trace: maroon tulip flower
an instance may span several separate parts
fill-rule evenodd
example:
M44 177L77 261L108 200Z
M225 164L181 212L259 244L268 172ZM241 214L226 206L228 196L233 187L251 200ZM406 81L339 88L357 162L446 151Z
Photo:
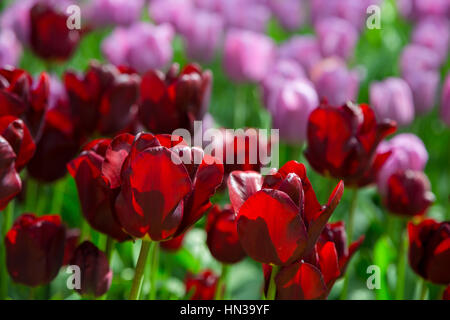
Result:
M331 290L336 280L343 276L350 260L363 241L364 236L347 247L347 240L344 225L341 221L334 224L328 224L324 229L312 253L291 265L281 267L275 278L275 282L277 290L276 299L285 300L302 300L325 299ZM263 269L267 289L272 270L272 266L264 264Z
M374 182L375 177L370 177L372 166L379 169L387 158L386 154L379 159L375 159L375 154L378 144L387 136L395 132L397 124L389 120L377 123L374 113L368 105L356 105L349 103L338 108L330 106L325 102L311 113L307 131L308 146L305 155L312 167L321 174L344 180L347 186L359 186Z
M66 72L64 76L64 82L69 98L69 102L74 122L80 129L85 136L90 136L93 132L97 130L103 135L115 135L129 128L135 120L137 115L137 105L139 84L140 80L138 76L130 70L121 69L110 65L101 65L93 61L84 75L77 74L73 72Z
M33 81L33 79L26 71L19 69L0 69L0 116L10 115L23 119L30 130L34 138L38 141L43 127L45 115L48 108L49 91L50 81L47 73L42 73L39 77L37 81Z
M81 295L99 297L106 293L109 289L111 284L113 274L110 268L108 260L105 254L97 248L94 244L89 241L85 241L77 247L71 260L69 265L75 265L79 266L81 273L81 284L80 289L74 289Z
M249 256L259 262L284 266L289 265L298 260L312 251L326 223L342 197L344 186L342 180L336 187L325 206L320 205L310 182L307 177L304 165L294 161L288 161L279 171L265 177L255 172L234 171L230 176L228 182L231 203L237 215L237 229L241 245Z
M113 184L121 184L121 189L115 204L116 214L122 228L133 237L142 238L147 237L154 241L168 240L181 234L201 218L212 206L210 198L221 183L223 178L223 165L216 159L208 155L204 155L203 150L186 146L182 138L166 135L155 136L151 134L141 134L137 135L120 171L112 165L108 173L114 178Z
M173 65L165 75L159 71L154 70L150 71L143 75L141 86L141 92L139 114L139 119L148 130L154 133L161 134L170 134L177 129L182 128L193 131L193 121L202 119L207 111L209 104L212 79L212 73L208 70L203 72L200 67L194 64L189 64L183 68L178 75L178 65Z
M48 111L45 118L45 122L41 138L37 144L35 155L27 166L28 172L30 176L39 181L49 183L64 177L67 171L66 167L67 163L73 159L79 150L81 143L81 138L67 110L57 107Z
M23 168L33 155L35 150L35 145L28 130L23 121L12 116L0 117L0 210L4 209L12 198L16 196L21 191L22 185L18 172Z
M431 185L426 175L420 171L406 170L396 172L388 179L386 195L384 201L387 208L394 214L409 217L425 214L427 210L435 200L435 196L431 191Z
M219 277L210 270L206 270L198 275L193 275L189 273L188 274L185 279L186 293L190 298L192 300L212 300L214 299L218 281Z
M119 241L124 241L130 237L123 231L116 217L114 203L121 186L118 176L121 170L122 164L130 149L134 139L134 136L127 134L122 134L112 140L108 139L95 140L87 145L79 156L68 164L68 170L76 182L83 215L92 228L109 236Z
M427 219L416 225L408 223L409 243L409 260L411 268L419 275L423 278L433 283L437 284L448 285L450 282L450 222L447 221L439 223L431 219Z
M68 265L73 256L75 251L78 246L80 239L80 237L81 233L79 229L68 229L66 232L66 237L64 253L63 265Z
M214 206L209 213L206 227L207 237L207 245L213 257L224 264L232 264L238 262L244 258L246 254L241 245L239 239L235 214L232 208L228 206L221 210L218 206Z
M56 215L49 215L38 217L33 214L24 214L15 221L13 226L8 232L5 238L7 268L10 275L14 281L25 285L34 287L46 284L52 281L56 276L63 263L65 238L66 229L61 223L60 217Z
M31 22L30 29L30 45L35 54L46 60L54 60L63 61L69 59L72 55L77 47L81 37L81 33L80 30L70 30L67 26L67 22L69 15L64 12L59 10L55 7L42 3L37 3L31 8L30 15Z
M182 246L184 238L186 234L187 233L182 233L182 234L169 240L160 242L160 247L164 250L170 252L175 252L179 250Z
M450 300L450 284L445 290L443 294L443 295L442 299L445 300Z

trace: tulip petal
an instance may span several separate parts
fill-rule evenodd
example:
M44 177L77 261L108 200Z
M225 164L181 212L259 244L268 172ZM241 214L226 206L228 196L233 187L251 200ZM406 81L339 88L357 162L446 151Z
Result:
M102 172L104 176L108 179L111 188L116 188L120 186L120 176L123 162L130 152L134 137L130 134L125 133L117 136L112 140L109 146L106 151L104 160L102 166Z
M259 173L251 171L233 171L229 176L227 184L228 184L229 193L230 201L235 213L238 213L241 207L247 199L261 189L263 181L262 177Z

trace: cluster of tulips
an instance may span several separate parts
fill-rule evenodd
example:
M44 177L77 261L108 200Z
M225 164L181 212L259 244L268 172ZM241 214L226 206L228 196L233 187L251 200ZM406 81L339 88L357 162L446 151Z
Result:
M427 282L443 287L441 298L450 300L450 223L425 217L435 198L424 170L429 157L423 141L412 133L401 133L387 140L401 126L409 125L416 115L433 108L439 79L438 69L448 56L450 4L429 8L424 1L400 1L403 15L418 22L413 44L402 53L402 77L371 85L370 105L357 103L358 74L346 68L361 32L367 6L380 1L340 2L310 1L316 36L295 36L279 46L262 32L272 15L288 30L296 30L305 24L305 1L226 1L150 1L148 10L156 25L138 20L147 1L72 1L26 0L8 7L1 15L0 28L0 211L2 224L0 250L0 299L10 299L13 283L34 288L49 285L65 266L78 266L81 278L74 290L84 298L106 298L113 279L112 257L117 248L129 241L140 249L127 295L129 299L142 299L145 274L149 272L149 299L158 299L158 258L160 249L173 253L181 248L185 235L205 221L206 243L213 258L222 264L221 275L208 268L197 274L187 272L184 281L186 299L227 299L226 277L230 266L249 258L259 264L264 281L260 294L266 299L326 299L337 281L343 278L341 299L348 299L349 263L364 241L364 235L355 240L354 232L358 195L362 189L375 185L385 211L403 221L399 244L396 298L404 298L406 260L422 282L422 297L426 296ZM172 133L179 128L194 133L194 121L202 119L205 129L216 126L209 111L213 84L213 73L192 62L181 67L172 61L172 40L176 33L182 37L189 57L211 62L218 48L223 47L223 70L234 83L255 83L261 90L262 101L272 120L272 127L280 129L280 139L298 152L305 143L304 165L293 151L280 167L261 175L262 160L250 161L250 141L257 141L258 149L269 150L276 139L247 136L242 145L236 136L221 135L214 143L222 152L212 154ZM85 35L111 25L119 25L100 46L109 63L92 61L84 72L64 68L61 76L44 71L36 77L16 65L23 48L43 60L49 69L71 58ZM73 178L77 188L83 224L79 230L61 219L67 173ZM315 181L310 182L305 165L330 181L328 201L321 205L315 191ZM63 9L75 2L89 14L81 29L67 29L69 14ZM329 222L345 191L352 193L346 221ZM450 77L442 91L442 121L449 123ZM90 230L106 236L104 247L94 244ZM427 38L430 31L443 33L445 46ZM217 196L227 199L225 205L216 203ZM234 124L245 126L245 116ZM52 202L44 203L50 192ZM234 160L226 155L234 150ZM246 113L237 107L234 113Z

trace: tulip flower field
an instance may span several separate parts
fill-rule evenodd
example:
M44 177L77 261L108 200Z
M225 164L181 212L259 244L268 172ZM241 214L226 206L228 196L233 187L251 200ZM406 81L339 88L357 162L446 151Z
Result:
M0 1L0 300L450 300L450 1L442 0L15 0Z

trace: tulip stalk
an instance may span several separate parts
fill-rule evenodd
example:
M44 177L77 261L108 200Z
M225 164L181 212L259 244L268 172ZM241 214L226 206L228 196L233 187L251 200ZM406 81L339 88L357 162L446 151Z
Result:
M347 239L348 245L351 245L353 236L354 218L356 210L357 204L358 194L358 190L356 187L353 191L353 192L350 204L350 208L347 229ZM343 288L342 291L341 296L341 300L346 300L348 294L349 276L350 278L348 270L347 271L344 280Z
M107 258L109 263L111 262L111 259L115 244L115 240L112 237L108 236L107 236L105 248L105 254Z
M215 295L215 300L224 300L225 288L226 279L228 274L229 266L225 264L222 264L222 268L220 277L217 284Z
M51 208L51 213L60 214L62 210L66 185L66 179L63 178L55 184L55 186L53 190L53 196Z
M149 294L148 296L149 300L154 300L156 299L157 287L157 278L159 266L159 251L160 247L157 243L151 247L151 257L150 282L150 289Z
M425 300L426 298L428 289L427 284L425 279L421 279L420 284L420 300Z
M275 300L276 296L276 289L275 278L280 268L279 266L273 265L272 268L269 285L267 293L266 300Z
M5 300L8 296L8 276L6 260L6 249L3 243L2 243L0 245L1 250L0 253L1 264L0 269L1 267L0 276L0 300ZM2 242L7 233L9 229L13 219L14 211L14 201L11 201L7 207L3 215L3 222L1 236L1 240Z
M400 242L399 252L398 254L397 273L396 296L395 294L396 300L402 300L404 297L405 278L406 264L406 251L408 244L408 240L406 231L402 227L402 232Z
M150 249L152 245L154 246L156 242L147 241L143 240L142 243L137 263L135 270L135 273L130 293L129 300L138 300L143 278L145 266L147 261L147 257Z

